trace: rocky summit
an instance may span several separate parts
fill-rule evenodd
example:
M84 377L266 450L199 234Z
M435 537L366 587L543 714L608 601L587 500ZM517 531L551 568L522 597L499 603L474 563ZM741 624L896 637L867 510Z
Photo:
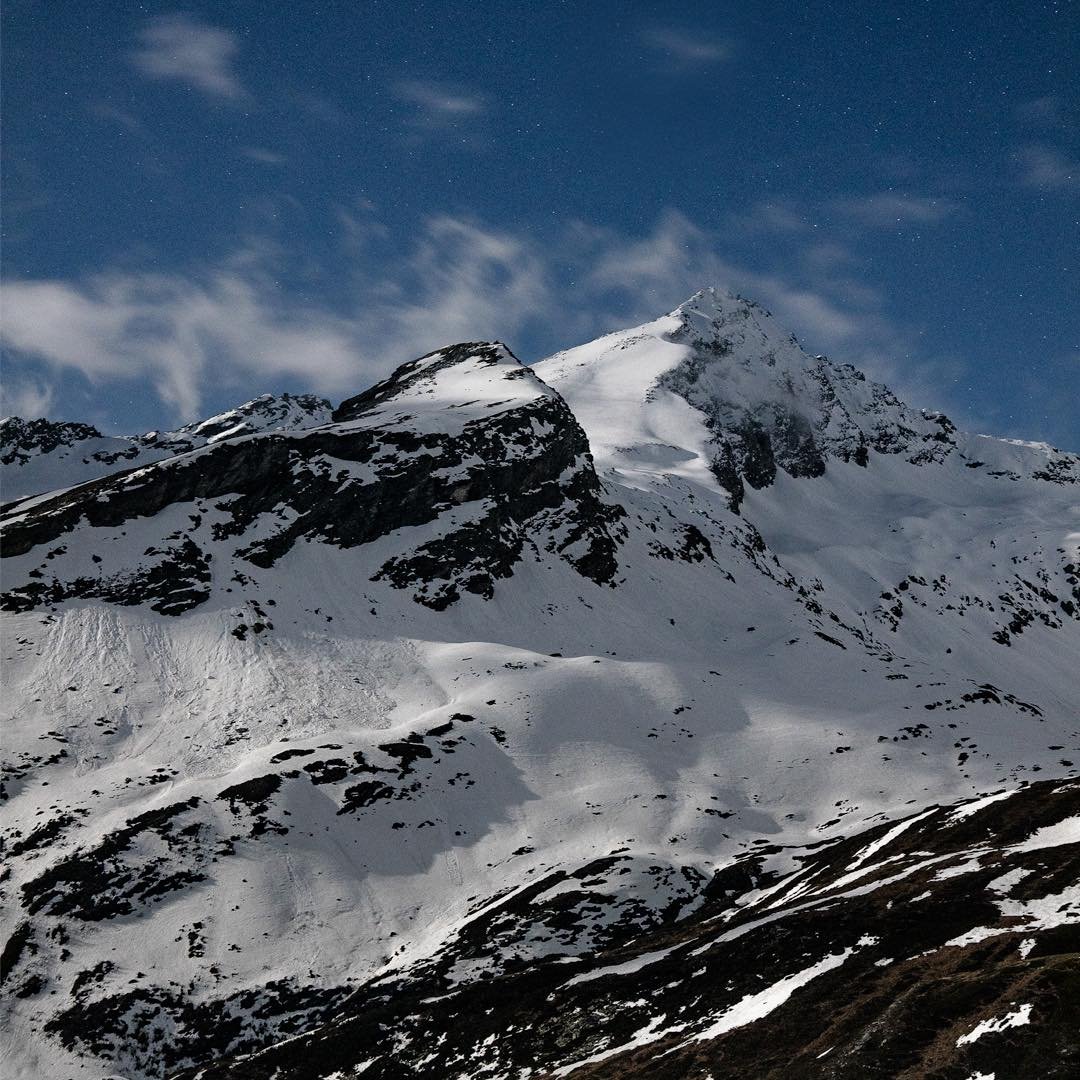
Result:
M918 411L856 369L807 352L758 304L709 288L665 316L524 366L499 342L462 342L420 357L337 406L313 396L267 396L176 431L114 437L86 424L11 417L0 423L3 517L3 1072L8 1077L368 1079L883 1077L1018 1080L1080 1075L1080 682L1080 456L1046 446L961 432L943 413Z

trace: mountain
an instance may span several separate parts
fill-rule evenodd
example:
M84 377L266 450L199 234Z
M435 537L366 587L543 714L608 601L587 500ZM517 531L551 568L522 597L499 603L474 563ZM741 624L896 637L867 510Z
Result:
M498 342L459 343L411 362L335 409L318 402L263 422L238 409L156 458L104 462L74 448L97 437L20 422L3 479L49 456L49 492L29 473L4 518L5 704L5 1071L13 1075L265 1077L778 1076L796 1059L802 1076L1074 1076L1078 895L1076 655L1080 646L1080 556L1075 513L1080 457L1037 445L963 434L942 414L917 412L852 368L809 355L756 304L709 289L662 318L524 367Z
M92 424L53 422L43 419L26 420L13 416L0 420L0 467L3 471L3 500L9 502L71 486L104 476L121 469L149 463L240 435L263 431L300 429L325 423L331 415L330 402L310 395L286 395L263 395L232 410L169 432L150 431L138 436L104 436Z

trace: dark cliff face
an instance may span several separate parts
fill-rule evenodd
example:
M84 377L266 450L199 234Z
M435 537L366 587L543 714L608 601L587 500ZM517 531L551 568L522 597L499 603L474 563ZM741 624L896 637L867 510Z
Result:
M373 569L372 578L412 592L417 601L439 610L458 599L463 589L490 598L496 579L509 576L527 544L557 555L597 583L610 581L615 573L619 510L603 503L584 434L565 403L501 346L467 342L402 366L392 377L335 409L332 422L309 430L259 433L235 438L85 484L11 517L5 529L5 555L26 557L10 575L2 606L20 611L66 599L94 597L121 604L148 603L164 614L178 614L209 599L214 584L212 560L233 557L257 567L271 567L303 539L353 549L409 527L430 526L431 537L412 547L408 543ZM65 557L74 546L91 550L95 572L67 573ZM99 529L120 530L138 537L126 545L108 543ZM182 507L186 524L158 524L159 514ZM129 555L117 558L115 548L127 547Z

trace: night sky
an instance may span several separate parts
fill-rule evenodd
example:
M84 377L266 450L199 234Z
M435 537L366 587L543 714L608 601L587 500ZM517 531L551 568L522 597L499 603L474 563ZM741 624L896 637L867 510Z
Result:
M337 399L356 392L400 362L455 340L501 338L525 361L667 311L705 284L723 285L768 305L812 352L854 362L917 405L944 408L964 427L1080 449L1080 5L1073 3L752 3L516 2L157 3L5 0L3 14L3 411L91 421L112 432L171 426L269 391L315 391Z

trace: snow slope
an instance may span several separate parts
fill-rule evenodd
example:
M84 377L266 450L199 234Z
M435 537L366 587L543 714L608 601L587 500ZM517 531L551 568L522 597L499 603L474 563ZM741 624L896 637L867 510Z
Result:
M5 524L5 830L12 872L3 884L9 953L6 1074L152 1077L294 1036L339 1011L356 988L437 956L471 919L544 880L557 913L586 879L600 896L571 918L505 913L489 948L454 958L444 978L463 988L545 955L570 962L698 909L715 874L750 861L760 875L792 869L793 850L1035 778L1075 776L1080 742L1075 705L1080 609L1076 456L958 433L945 417L916 413L854 371L805 354L759 307L707 290L667 317L524 368L498 343L462 343L413 362L311 425L237 433L125 472L103 476L11 509Z

